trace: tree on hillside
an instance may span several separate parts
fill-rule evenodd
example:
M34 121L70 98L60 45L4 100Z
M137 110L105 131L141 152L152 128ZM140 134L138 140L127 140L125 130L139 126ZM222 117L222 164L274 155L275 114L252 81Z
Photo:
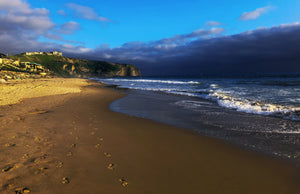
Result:
M7 56L4 54L0 53L0 58L5 58Z

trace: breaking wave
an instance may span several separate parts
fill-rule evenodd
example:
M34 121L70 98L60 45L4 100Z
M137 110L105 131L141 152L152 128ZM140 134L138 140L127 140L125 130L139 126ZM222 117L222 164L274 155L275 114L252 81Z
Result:
M300 120L300 107L293 107L281 105L266 103L245 99L232 97L229 95L225 93L218 91L214 92L208 95L212 100L216 100L219 105L227 108L234 109L237 111L255 114L268 115L283 117L283 118L295 120Z
M169 94L193 97L205 99L216 102L220 106L236 110L237 111L255 114L276 116L293 120L300 120L300 88L296 86L300 83L299 79L283 80L265 80L251 79L245 80L223 79L218 80L204 79L137 79L109 78L104 79L98 79L98 81L109 84L118 85L119 88L125 88L138 90L162 92ZM189 107L195 110L199 104L190 102Z
M108 78L110 79L106 79L106 81L113 81L122 82L139 83L156 83L173 84L201 84L201 82L195 81L185 81L169 80L162 80L146 79L114 79Z

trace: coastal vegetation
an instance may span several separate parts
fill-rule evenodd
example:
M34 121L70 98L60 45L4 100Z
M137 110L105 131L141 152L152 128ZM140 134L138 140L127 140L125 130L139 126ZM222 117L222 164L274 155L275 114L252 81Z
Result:
M106 77L113 77L140 76L141 74L138 68L132 65L124 64L111 63L103 61L96 61L81 59L65 57L56 55L45 55L47 54L39 55L24 55L21 54L12 56L8 58L22 62L30 61L31 62L41 64L55 74L55 75L65 77L89 77L93 76Z
M65 57L61 55L37 54L20 54L9 56L2 54L0 60L0 73L5 71L5 75L0 76L3 78L7 78L7 72L18 72L18 76L21 73L26 74L30 77L45 76L70 77L122 77L141 76L139 69L133 65L125 64L112 63L104 61L98 61L81 59Z

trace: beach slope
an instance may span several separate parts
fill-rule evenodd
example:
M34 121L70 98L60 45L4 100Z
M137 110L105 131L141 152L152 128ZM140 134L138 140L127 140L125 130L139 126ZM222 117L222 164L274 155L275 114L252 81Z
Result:
M33 85L30 81L1 86L8 92L10 87L28 87L31 92L26 93L27 89L22 90L22 95L13 90L6 93L2 90L2 106L0 106L0 189L1 193L25 192L40 193L114 193L204 193L300 193L299 172L297 168L280 161L274 160L252 152L245 151L221 141L201 136L188 130L167 125L110 111L109 106L110 102L125 96L98 83L77 79L52 79L50 80L36 80ZM10 103L4 103L7 98ZM12 92L16 94L8 97Z

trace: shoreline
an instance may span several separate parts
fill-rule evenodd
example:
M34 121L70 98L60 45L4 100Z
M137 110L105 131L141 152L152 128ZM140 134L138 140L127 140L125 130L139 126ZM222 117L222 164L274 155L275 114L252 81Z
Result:
M13 192L17 187L28 188L33 192L52 193L80 193L85 192L98 193L221 193L298 193L300 189L298 181L299 175L299 169L291 166L282 161L278 161L249 151L242 150L219 140L202 136L186 129L175 127L149 120L113 112L109 108L110 103L125 96L96 82L90 82L87 86L81 86L82 90L80 93L67 94L26 99L15 105L9 105L4 108L0 106L1 111L6 110L8 115L1 115L0 121L9 120L5 125L1 125L1 154L5 156L1 159L0 166L2 170L0 178L1 187L3 192ZM69 183L62 184L64 177ZM11 119L10 115L15 115Z
M213 138L219 139L245 150L250 150L267 156L276 159L284 160L294 165L299 165L300 160L298 148L299 136L297 133L284 133L284 130L298 130L300 126L300 122L286 120L276 117L252 114L237 111L218 106L218 104L208 100L185 96L180 96L172 94L165 94L160 92L144 91L125 89L113 88L117 91L124 92L127 96L112 103L110 107L113 111L138 117L148 119L193 131L197 134ZM191 109L179 106L183 102L197 102L197 109ZM281 131L275 134L272 130Z

